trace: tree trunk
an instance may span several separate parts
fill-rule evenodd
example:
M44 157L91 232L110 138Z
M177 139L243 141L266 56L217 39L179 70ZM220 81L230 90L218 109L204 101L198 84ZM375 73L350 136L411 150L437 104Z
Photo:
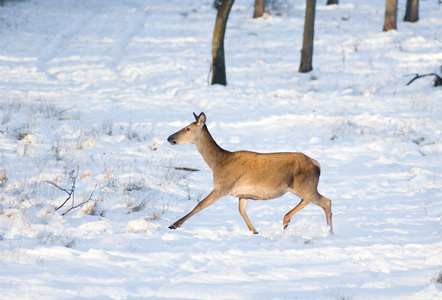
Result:
M338 4L338 0L328 0L327 2L327 6L328 5Z
M419 9L419 0L407 0L406 15L405 13L404 21L409 22L417 22L419 19L418 13Z
M305 20L303 40L303 44L301 54L301 61L299 71L302 73L309 72L313 69L312 64L313 50L314 34L315 12L316 0L306 0L306 7Z
M397 28L397 0L386 0L386 6L384 24L383 31L394 30L398 29Z
M254 11L253 19L254 18L259 18L263 16L264 12L265 0L255 0Z
M227 21L232 6L235 0L223 0L220 5L218 9L213 37L212 48L212 80L211 85L218 84L225 85L227 84L226 77L225 65L224 50L224 39Z

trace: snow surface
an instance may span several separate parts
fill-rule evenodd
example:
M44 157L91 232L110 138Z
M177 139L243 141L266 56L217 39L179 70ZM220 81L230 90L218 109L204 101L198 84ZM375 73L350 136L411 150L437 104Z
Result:
M313 72L298 74L305 1L278 1L267 18L252 19L253 1L237 0L230 15L225 42L228 86L207 85L211 58L211 41L216 12L209 1L95 0L29 0L7 1L0 8L0 299L132 299L136 298L243 299L442 299L442 246L442 89L433 87L429 76L405 86L415 73L439 72L442 64L442 7L437 0L420 1L420 21L414 24L402 22L406 1L399 1L398 31L382 32L385 1L343 1L337 6L325 6L325 0L317 3ZM320 192L332 200L335 236L328 236L324 212L312 203L294 216L288 229L283 231L282 218L300 199L288 194L276 200L249 202L248 215L260 234L251 234L237 210L238 200L228 196L194 216L175 232L167 227L194 207L212 189L211 172L193 145L170 146L167 137L193 120L192 112L205 111L211 133L222 147L229 150L280 151L301 151L321 162ZM69 197L65 191L70 192L75 177L74 205L86 203L62 216L72 205L72 198L60 210L54 210ZM200 169L195 173L178 168Z

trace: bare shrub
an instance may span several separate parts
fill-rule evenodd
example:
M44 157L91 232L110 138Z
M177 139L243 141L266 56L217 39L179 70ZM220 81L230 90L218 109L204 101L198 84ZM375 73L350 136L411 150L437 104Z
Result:
M96 186L92 192L91 191L90 197L86 198L81 202L79 203L75 203L75 195L76 183L79 171L78 167L76 171L74 170L69 173L69 183L73 184L72 185L69 189L66 189L61 187L57 184L52 181L43 181L46 183L53 186L58 189L66 193L68 196L63 203L59 206L55 208L56 211L60 209L70 200L71 200L71 206L67 211L62 214L63 216L65 215L72 210L82 206L87 203L91 200L96 188Z
M433 282L437 283L442 284L442 270L440 270L437 272L436 273L433 279Z

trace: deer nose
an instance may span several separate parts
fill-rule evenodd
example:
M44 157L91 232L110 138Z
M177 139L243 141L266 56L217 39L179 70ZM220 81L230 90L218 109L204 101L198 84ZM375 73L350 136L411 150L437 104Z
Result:
M172 136L169 136L167 140L168 140L169 143L173 145L177 143L176 142L173 138Z

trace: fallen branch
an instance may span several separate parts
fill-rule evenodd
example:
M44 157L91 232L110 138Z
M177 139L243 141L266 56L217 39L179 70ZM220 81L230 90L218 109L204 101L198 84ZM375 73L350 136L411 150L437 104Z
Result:
M191 172L196 172L200 171L200 170L192 168L184 167L172 167L176 170L181 170Z
M428 76L435 76L434 85L435 87L440 86L442 86L442 79L438 74L434 73L430 73L428 74L421 75L417 74L416 73L415 77L406 84L407 86L411 84L411 83L417 79Z
M76 105L75 105L71 107L60 111L58 113L59 116L65 112L70 110L76 107Z

